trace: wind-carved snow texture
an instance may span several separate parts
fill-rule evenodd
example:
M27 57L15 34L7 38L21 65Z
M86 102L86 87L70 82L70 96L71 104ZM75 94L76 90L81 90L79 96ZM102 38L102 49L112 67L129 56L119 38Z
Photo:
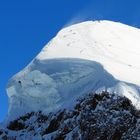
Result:
M139 64L140 56L140 39L139 41L140 34L140 30L129 26L118 23L107 21L97 21L95 22L89 21L82 23L78 24L62 29L53 40L52 40L46 45L38 56L23 70L16 75L9 81L7 89L9 100L9 110L8 119L13 119L21 115L32 111L36 111L40 110L46 113L51 112L57 111L60 109L69 108L73 108L74 105L77 98L86 94L92 91L98 93L106 89L110 93L114 93L122 95L130 99L135 107L140 109L140 95L139 97L140 89L140 62Z

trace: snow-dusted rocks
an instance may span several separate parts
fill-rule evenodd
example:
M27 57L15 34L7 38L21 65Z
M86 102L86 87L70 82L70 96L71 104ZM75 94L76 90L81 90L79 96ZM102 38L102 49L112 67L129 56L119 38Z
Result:
M77 98L86 94L92 91L97 92L101 92L102 90L106 90L112 93L123 95L130 99L134 105L138 108L140 108L140 95L139 97L140 89L140 62L139 64L140 56L140 30L129 26L118 23L107 21L88 21L65 28L60 31L55 38L54 38L47 44L36 58L23 70L16 75L9 81L7 89L9 100L9 113L8 118L12 119L21 115L32 111L36 111L40 110L47 113L56 111L60 109L68 108L72 108L75 104Z
M127 98L116 95L110 94L106 92L103 92L100 94L91 93L78 100L73 110L66 109L59 111L55 113L51 113L44 115L41 111L37 112L31 112L24 115L20 117L13 121L9 122L6 129L0 128L0 139L5 140L24 140L28 139L39 140L94 140L138 140L140 137L140 113L137 109L136 111L135 108Z

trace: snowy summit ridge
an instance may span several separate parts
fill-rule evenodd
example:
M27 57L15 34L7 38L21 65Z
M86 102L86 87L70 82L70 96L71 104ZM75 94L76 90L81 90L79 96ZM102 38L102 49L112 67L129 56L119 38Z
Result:
M77 98L86 94L93 91L98 93L103 90L107 90L108 92L117 94L122 95L130 99L134 105L138 108L140 108L140 63L139 64L140 56L140 30L136 28L130 26L115 22L107 21L88 21L86 22L80 23L63 29L46 45L35 59L23 70L17 74L9 81L7 89L9 100L9 118L14 118L19 115L24 114L31 111L36 111L41 110L45 112L50 112L64 108L69 108L73 107Z

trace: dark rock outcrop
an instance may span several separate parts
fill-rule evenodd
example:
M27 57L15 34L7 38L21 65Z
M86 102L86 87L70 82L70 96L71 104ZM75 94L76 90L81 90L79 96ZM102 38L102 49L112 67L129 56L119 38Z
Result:
M56 113L52 113L45 115L41 112L32 112L20 117L16 120L9 123L6 129L0 130L0 139L4 140L25 139L29 138L41 140L137 140L140 136L140 122L139 111L135 109L135 108L127 98L111 94L107 92L103 92L100 94L94 94L92 93L78 100L73 110L61 110Z

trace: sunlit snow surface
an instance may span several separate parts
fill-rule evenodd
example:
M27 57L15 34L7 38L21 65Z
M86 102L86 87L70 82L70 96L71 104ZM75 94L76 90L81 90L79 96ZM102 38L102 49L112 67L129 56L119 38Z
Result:
M16 75L9 81L7 89L8 94L9 98L9 113L8 118L11 119L16 117L21 114L31 111L36 111L41 110L47 113L53 111L58 110L62 108L72 108L77 98L88 93L92 91L99 92L103 90L107 90L111 93L119 94L128 97L137 108L140 108L140 99L139 95L140 91L140 62L139 64L140 56L140 30L123 24L109 21L88 21L65 28L60 31L55 38L54 38L44 47L39 55L23 70Z

